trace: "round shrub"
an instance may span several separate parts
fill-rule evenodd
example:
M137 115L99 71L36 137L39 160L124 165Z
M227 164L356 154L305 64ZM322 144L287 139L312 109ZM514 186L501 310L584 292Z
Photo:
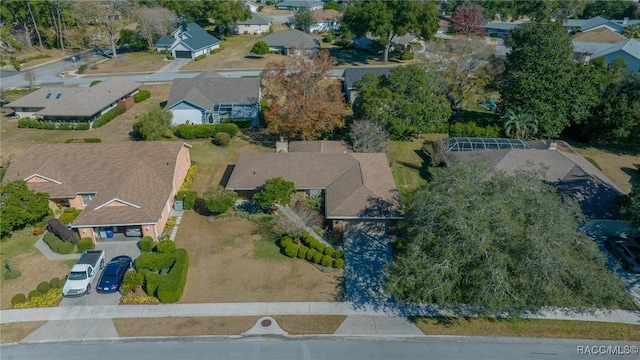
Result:
M18 304L26 302L26 296L23 294L17 294L13 296L11 300L12 305L14 306Z
M326 247L327 246L323 243L318 242L314 247L319 253L323 254Z
M340 258L336 259L333 266L340 269L344 268L345 264L344 260L345 259Z
M292 258L296 257L298 253L299 249L297 245L294 244L290 244L290 245L286 247L284 251L286 255Z
M323 257L323 254L321 252L317 252L313 257L312 261L317 264L321 264L320 263Z
M60 253L59 247L63 244L65 243L62 240L58 239L49 243L49 246L53 252L58 253Z
M339 249L335 251L334 256L336 259L340 259L344 258L344 251L341 249Z
M50 232L48 232L43 236L43 240L46 244L51 246L51 243L57 240L60 240L56 235Z
M164 254L169 253L174 253L176 249L176 247L175 242L174 242L170 240L166 240L158 243L156 247L158 253Z
M335 251L332 246L327 246L324 251L323 254L328 256L333 257Z
M414 55L411 53L404 53L400 55L400 60L412 60L414 59Z
M230 144L231 139L230 135L224 132L220 132L215 135L214 140L215 144L221 147L228 147Z
M280 239L280 246L283 248L285 248L293 243L292 237L286 236Z
M333 33L329 33L323 38L323 42L330 43L334 41L335 39L335 35Z
M50 280L49 285L51 289L58 289L62 288L64 284L64 280L61 279L56 277Z
M37 297L40 297L41 295L41 293L37 290L33 290L29 292L27 296L29 300L31 300Z
M87 237L79 240L77 247L79 252L83 252L86 250L91 250L95 249L95 245L92 238Z
M332 257L327 255L324 255L321 260L321 264L326 267L332 267L334 261Z
M75 247L75 244L68 242L61 242L58 246L58 253L63 254L69 254L73 252Z
M50 291L50 287L49 283L45 281L38 284L36 288L39 293L43 295Z
M298 250L297 258L305 259L306 257L307 251L308 253L309 248L305 246L300 246Z
M306 260L311 261L313 260L313 258L317 252L315 249L312 248L308 250L305 257Z
M148 253L152 251L155 245L154 246L154 241L152 237L149 236L145 236L141 238L139 242L140 247L140 251Z

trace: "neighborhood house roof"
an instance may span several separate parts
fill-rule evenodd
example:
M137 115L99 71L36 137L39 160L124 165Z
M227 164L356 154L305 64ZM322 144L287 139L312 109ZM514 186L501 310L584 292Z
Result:
M601 16L597 16L590 19L574 19L564 20L563 25L567 28L579 28L580 31L589 31L589 30L603 25L612 28L617 31L620 31L628 26L640 23L640 20L631 20L627 19L619 20L610 20L605 18Z
M174 35L178 33L182 43L193 51L197 51L204 48L220 43L222 41L208 33L201 27L195 22L191 22L185 25L185 23L179 27L174 31Z
M289 48L293 47L300 48L314 48L319 46L319 41L311 36L299 30L281 30L265 36L261 39L267 43L269 47L276 48Z
M286 0L277 3L277 5L280 9L280 7L285 8L283 7L292 8L311 8L320 6L324 6L322 1L310 0Z
M335 21L339 19L341 15L340 12L334 9L321 9L312 12L313 19L317 22Z
M616 199L625 192L614 184L602 173L580 155L572 151L536 149L499 149L476 152L471 151L453 152L446 153L447 161L461 161L465 162L482 161L488 166L512 175L523 170L544 170L543 180L553 185L561 195L566 195L577 201L585 215L591 218L611 218L616 212Z
M341 143L329 145L299 144L292 142L289 149L295 151L286 153L252 154L241 155L236 164L227 184L227 188L235 190L255 190L264 184L267 179L281 177L294 183L298 190L325 190L325 216L330 219L366 218L373 219L393 219L402 218L403 210L386 155L381 153L369 154L336 152L340 149L345 149Z
M161 36L156 43L156 46L161 47L167 47L171 46L176 39L174 37L170 36Z
M594 30L585 32L581 32L573 36L572 40L575 42L600 43L610 43L608 44L617 43L628 39L626 37L608 28L604 27L602 28L594 29Z
M245 20L238 20L237 23L239 25L267 25L271 24L271 20L268 19L256 13L252 13L252 15L249 19Z
M362 79L365 74L369 73L379 77L383 75L387 76L390 74L391 68L373 67L368 68L346 68L344 71L344 78L345 86L349 89L354 88L356 82Z
M114 77L87 88L71 87L44 87L4 106L11 108L43 108L34 114L41 116L75 116L90 117L100 112L139 88L139 84L119 79Z
M592 54L609 48L613 45L611 43L593 42L585 42L573 41L572 44L574 53L583 54Z
M613 45L607 48L594 53L590 58L596 58L605 56L620 51L624 52L637 59L640 59L640 41L633 39L629 39L627 40Z
M157 223L173 188L174 173L179 152L187 144L175 142L116 142L112 143L80 144L49 144L32 147L12 161L5 176L4 181L31 179L28 186L35 191L48 193L50 198L73 198L80 194L95 194L90 202L73 223L73 227Z
M197 77L192 79L184 78L178 78L174 79L166 108L171 108L184 100L205 110L211 110L216 103L259 103L260 93L260 78L232 78L210 77ZM205 74L200 74L204 76L210 76Z

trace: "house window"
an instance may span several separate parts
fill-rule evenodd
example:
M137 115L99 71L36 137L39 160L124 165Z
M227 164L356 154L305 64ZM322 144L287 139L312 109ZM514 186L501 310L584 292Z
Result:
M95 195L95 193L89 193L85 194L81 194L82 202L83 205L86 206L87 206Z

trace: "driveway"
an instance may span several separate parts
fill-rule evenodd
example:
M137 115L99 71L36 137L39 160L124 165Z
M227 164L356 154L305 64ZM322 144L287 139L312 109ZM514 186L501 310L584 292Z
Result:
M102 269L93 283L91 294L80 297L63 298L59 306L72 306L95 305L119 305L120 294L118 292L110 294L101 294L96 292L95 289L102 273ZM114 241L112 242L99 242L96 246L96 250L105 250L105 262L108 262L113 257L121 255L126 255L135 260L140 254L137 241Z
M640 308L640 274L636 274L629 271L625 270L620 266L618 267L615 273L619 277L626 283L627 290L632 297L636 305ZM620 265L619 264L618 260L610 251L606 250L604 244L605 236L599 236L594 239L597 243L600 249L607 257L607 262L606 264L609 269L613 269L616 265Z
M345 282L347 298L356 308L366 306L380 307L388 305L388 300L381 292L381 286L385 276L384 271L385 264L392 260L392 250L385 229L385 224L374 222L354 222L345 224L344 242L345 260Z

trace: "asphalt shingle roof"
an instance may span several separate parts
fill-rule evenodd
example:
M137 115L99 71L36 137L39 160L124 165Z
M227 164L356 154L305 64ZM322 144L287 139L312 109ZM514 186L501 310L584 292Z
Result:
M86 88L72 87L44 87L15 101L4 106L11 108L25 107L36 108L43 108L35 114L43 116L75 116L90 117L96 114L125 96L139 88L140 84L113 77L94 86Z
M259 103L260 89L260 78L233 78L211 77L198 77L193 79L183 78L174 79L166 108L170 108L184 100L205 110L211 110L214 104L219 103ZM200 74L204 76L211 76L207 75Z
M184 37L182 39L182 43L187 46L193 51L197 51L204 48L214 45L218 44L222 41L209 34L204 29L194 22L186 24L186 29ZM181 27L177 31L182 31Z
M620 51L626 52L626 53L635 58L640 59L640 42L635 39L628 39L628 40L615 44L605 49L599 51L595 53L593 53L592 58L596 58L604 56Z
M348 89L353 88L356 81L361 80L365 74L370 73L374 75L379 76L386 75L387 77L390 73L391 68L375 67L371 67L369 68L346 68L343 75L345 84Z
M237 190L254 190L263 185L268 178L281 177L294 183L299 190L325 189L325 209L327 218L339 219L360 218L369 218L382 219L401 218L404 214L397 190L385 154L360 154L344 152L340 153L338 149L344 149L344 144L338 143L333 146L307 142L312 144L296 144L292 142L289 149L299 152L260 154L243 154L237 161L227 184L227 188Z
M186 144L177 142L117 142L113 143L81 144L49 144L32 147L12 161L3 180L8 181L31 178L50 179L54 181L29 182L29 187L35 191L48 193L50 198L71 198L80 193L95 193L95 196L73 223L74 226L149 224L157 222L172 191L175 167L179 153ZM104 206L113 201L134 205L120 206Z
M299 30L281 30L265 36L260 39L264 41L271 47L281 47L288 48L295 47L312 48L319 47L319 41L311 36Z
M239 25L267 25L271 24L271 20L264 17L256 13L252 13L252 15L249 19L245 20L238 20L237 23Z

